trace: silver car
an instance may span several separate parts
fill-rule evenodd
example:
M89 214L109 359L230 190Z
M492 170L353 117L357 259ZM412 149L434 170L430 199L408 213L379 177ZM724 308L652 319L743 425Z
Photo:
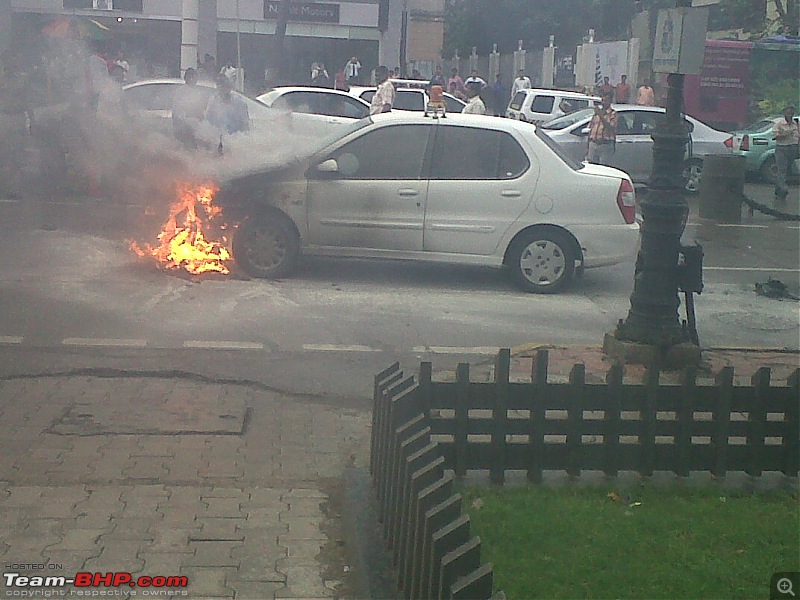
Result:
M652 169L652 154L653 140L651 136L659 122L664 119L665 108L634 105L612 105L618 114L617 142L612 166L627 172L635 183L648 184ZM694 193L698 190L705 156L720 154L734 154L733 138L730 134L716 130L690 116L685 116L690 134L690 142L685 159L684 179L686 192ZM589 125L595 109L589 108L559 118L542 125L541 129L574 159L579 162L584 160L586 155Z

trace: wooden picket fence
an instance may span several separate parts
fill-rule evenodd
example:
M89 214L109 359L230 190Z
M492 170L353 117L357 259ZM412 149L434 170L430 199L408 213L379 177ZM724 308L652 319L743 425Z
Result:
M696 369L685 369L680 384L661 383L659 370L650 369L641 384L626 383L620 365L609 368L605 383L587 383L583 364L575 364L566 383L548 381L548 351L537 352L529 383L510 382L510 350L501 350L496 361L493 383L470 382L469 364L459 364L454 382L433 382L431 362L421 362L418 384L412 377L405 378L397 362L375 377L370 467L386 541L398 570L398 584L406 598L490 598L492 586L492 567L480 563L480 539L470 536L469 515L462 515L461 496L453 490L455 479L473 471L488 471L492 483L503 484L507 471L524 471L532 483L542 482L544 471L562 471L577 477L584 471L600 471L612 477L629 470L648 477L661 470L685 477L694 471L705 471L721 477L735 471L757 477L770 470L796 478L800 469L800 368L782 385L772 385L770 368L757 369L748 386L735 385L733 368L724 368L710 385L698 380Z

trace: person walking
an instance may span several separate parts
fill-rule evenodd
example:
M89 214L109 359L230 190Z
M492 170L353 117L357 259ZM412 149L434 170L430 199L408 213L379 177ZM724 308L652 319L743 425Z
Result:
M603 94L602 99L602 105L596 107L590 125L590 130L588 138L587 161L591 163L608 166L615 153L616 132L618 117L616 112L611 108L612 94Z
M359 60L355 55L349 59L344 68L344 74L348 85L358 85L360 82L360 73L362 66Z
M624 73L621 77L620 83L617 84L615 88L615 102L619 104L625 104L629 103L630 99L631 86L627 82L627 77Z
M508 95L508 87L502 80L502 75L498 72L495 82L491 85L493 110L495 116L505 116L506 111L509 100Z
M233 94L233 83L223 75L219 75L216 84L216 93L212 95L208 102L204 115L205 120L214 127L222 134L232 134L249 131L250 127L249 113L247 105L241 96Z
M480 73L476 70L473 70L470 76L464 82L465 88L469 89L469 86L474 84L479 86L481 90L482 89L488 86L487 82L478 74Z
M389 71L386 66L380 65L375 70L375 77L377 85L377 89L371 101L370 115L381 114L379 113L391 112L394 101L395 93L394 85L389 80Z
M451 76L448 78L447 83L448 90L450 90L455 84L455 88L459 93L464 94L466 90L465 88L463 79L458 75L458 69L455 67L451 69Z
M185 85L179 87L173 96L172 115L173 131L176 139L186 147L192 149L197 147L196 131L199 124L203 120L206 106L205 94L197 88L198 74L194 68L187 68L184 75Z
M520 69L517 76L514 81L512 85L511 94L511 99L513 99L518 91L525 89L531 89L532 86L530 78L526 76L524 70Z
M430 79L428 89L436 85L440 86L443 90L447 89L447 84L446 79L444 76L442 66L436 66L434 74Z
M463 114L486 115L486 107L480 96L481 88L480 84L476 83L467 84L467 96L469 100L467 104L462 111Z
M776 174L774 191L777 202L781 204L785 203L788 193L787 178L793 163L798 157L798 150L800 150L800 123L794 119L796 108L791 105L784 107L783 118L775 122L772 131L772 137L776 142L775 152Z
M614 87L610 83L610 77L603 77L603 83L597 87L597 94L602 97L604 95L609 94L613 95L614 91Z
M636 104L644 106L655 106L655 96L654 91L650 84L647 80L638 88L637 93Z

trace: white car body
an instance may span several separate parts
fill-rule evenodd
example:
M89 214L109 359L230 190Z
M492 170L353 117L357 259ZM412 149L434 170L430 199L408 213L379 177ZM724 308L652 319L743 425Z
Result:
M560 150L531 125L495 117L451 115L444 119L388 112L356 123L350 132L315 154L292 178L279 180L270 171L252 173L223 185L219 197L222 205L236 204L247 207L240 214L254 219L270 207L278 208L292 223L304 253L316 255L416 260L503 267L516 240L540 231L554 232L569 245L575 271L620 263L635 254L639 231L633 215L633 187L626 174L608 167L576 164L559 154ZM438 145L459 144L458 153L442 152ZM623 214L622 187L631 192L624 199L628 214ZM234 240L234 256L239 259Z
M344 124L369 116L370 104L343 91L325 88L308 86L282 86L271 89L255 98L270 108L308 115L308 118L318 120L322 123L333 125Z
M519 90L510 101L506 113L505 117L535 123L546 122L572 112L592 107L595 102L601 102L599 97L573 92L559 90L530 88Z

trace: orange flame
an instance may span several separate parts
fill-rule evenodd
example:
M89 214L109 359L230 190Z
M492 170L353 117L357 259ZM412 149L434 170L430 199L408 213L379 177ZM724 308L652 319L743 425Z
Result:
M170 208L169 216L158 236L159 244L156 248L146 243L142 249L135 241L130 243L130 249L138 255L144 257L154 257L163 269L184 269L193 275L208 272L230 273L224 262L232 257L223 242L207 240L203 229L204 225L221 215L221 208L212 204L214 193L218 190L212 185L203 185L195 186L185 183L178 186L178 199ZM202 211L198 215L198 203Z

